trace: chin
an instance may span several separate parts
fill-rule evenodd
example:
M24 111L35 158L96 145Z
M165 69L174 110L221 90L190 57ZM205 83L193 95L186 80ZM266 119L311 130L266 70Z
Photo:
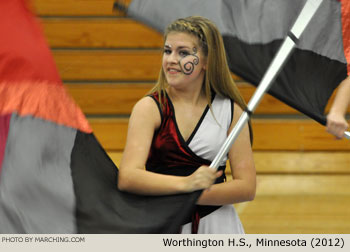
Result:
M168 86L172 88L175 88L179 86L177 83L169 82L168 81Z
M176 80L176 81L171 79L167 79L167 82L169 86L175 86L173 87L178 86L182 83L181 82Z

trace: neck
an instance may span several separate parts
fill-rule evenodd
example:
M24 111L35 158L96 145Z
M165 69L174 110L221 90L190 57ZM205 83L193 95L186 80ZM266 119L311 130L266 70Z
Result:
M179 85L175 87L173 86L168 86L167 91L169 95L173 102L177 102L190 105L196 105L200 103L206 102L206 98L204 88L204 74L198 78L188 85Z
M179 103L183 103L187 104L196 105L203 102L204 101L206 101L205 91L201 88L191 89L182 90L184 89L177 89L170 87L167 90L168 94L173 102Z

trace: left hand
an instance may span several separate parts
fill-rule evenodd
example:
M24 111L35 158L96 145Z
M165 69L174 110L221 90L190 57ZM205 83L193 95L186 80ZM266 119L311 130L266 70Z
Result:
M338 139L342 139L344 136L344 132L348 129L349 125L343 115L335 114L336 113L331 113L327 115L327 121L326 130L327 132L332 134Z

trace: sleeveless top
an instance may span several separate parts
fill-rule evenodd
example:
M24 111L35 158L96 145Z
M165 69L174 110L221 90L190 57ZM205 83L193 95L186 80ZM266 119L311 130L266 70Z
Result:
M233 101L229 99L216 94L212 101L212 109L210 110L208 104L205 109L193 132L187 141L184 140L177 126L174 107L168 95L162 100L163 107L160 107L159 96L156 92L150 95L157 104L161 117L161 124L154 134L146 166L146 170L158 173L172 175L187 176L191 174L202 165L209 165L216 155L223 144L227 137L227 133L231 124L233 116ZM220 207L218 206L202 206L196 206L201 218ZM219 183L226 181L225 173L214 182ZM227 157L220 165L219 170L225 170Z

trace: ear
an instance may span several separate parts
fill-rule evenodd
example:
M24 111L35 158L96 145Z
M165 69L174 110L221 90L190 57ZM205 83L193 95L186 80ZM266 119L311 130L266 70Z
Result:
M205 59L205 63L203 65L203 70L206 70L207 68L207 61Z

